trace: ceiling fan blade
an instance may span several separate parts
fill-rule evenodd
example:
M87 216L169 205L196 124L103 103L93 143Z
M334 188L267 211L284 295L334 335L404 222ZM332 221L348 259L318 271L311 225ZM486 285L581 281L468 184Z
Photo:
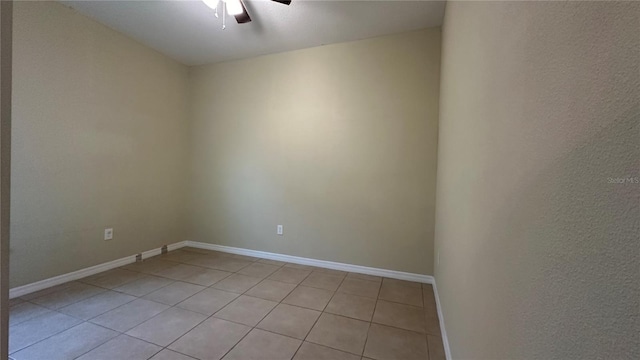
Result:
M240 2L241 4L243 9L243 13L234 16L238 24L240 24L247 23L252 21L243 2L241 0Z
M286 5L290 5L291 4L291 0L271 0L273 1L281 3Z

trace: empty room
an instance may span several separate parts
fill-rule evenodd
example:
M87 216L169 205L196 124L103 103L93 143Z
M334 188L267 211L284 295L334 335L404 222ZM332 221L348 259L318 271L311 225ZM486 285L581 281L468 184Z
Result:
M0 359L19 360L271 360L640 359L640 1L345 1L339 0L1 1L0 6Z

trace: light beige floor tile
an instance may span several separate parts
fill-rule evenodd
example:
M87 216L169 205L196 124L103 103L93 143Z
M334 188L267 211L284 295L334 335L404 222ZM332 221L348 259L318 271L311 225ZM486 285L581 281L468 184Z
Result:
M291 263L287 263L286 262L285 267L292 268L307 270L314 270L315 268L314 266L299 264Z
M204 286L210 286L233 274L230 272L199 267L199 271L189 276L183 277L182 281Z
M199 255L192 252L180 250L173 250L175 251L170 251L169 253L160 256L160 259L177 262L184 263L198 256Z
M150 357L159 352L162 348L144 341L125 335L121 335L103 344L78 358L78 360L113 360L117 359L136 360L146 360Z
M71 304L85 299L106 291L106 289L91 285L75 282L63 290L58 291L30 300L32 302L51 309L58 309Z
M196 256L184 262L187 264L204 267L207 268L215 268L220 261L221 256L215 255L201 255L203 254Z
M425 318L426 332L429 334L440 336L441 334L437 309L437 306L433 289L432 285L428 284L423 284L423 299L425 314Z
M304 339L320 315L319 311L312 310L285 304L278 304L257 326L257 328L300 339Z
M208 288L198 293L178 304L177 307L207 315L212 315L239 296L239 294L229 292L212 288Z
M9 307L13 307L14 306L25 302L25 300L21 298L14 298L9 300Z
M23 302L17 304L10 307L9 324L11 326L21 323L35 317L51 312L51 310L38 305L23 301Z
M427 312L431 315L437 317L437 307L434 294L433 289L430 284L423 284L423 297L423 301L425 312Z
M383 281L379 296L379 298L388 301L411 305L421 307L423 306L422 293L422 289L411 286L406 286L396 282L391 282Z
M284 336L264 331L258 329L254 329L223 358L226 360L290 360L294 355L300 345L301 341Z
M242 269L252 264L254 262L245 260L228 257L219 257L216 262L211 265L212 268L225 271L232 272L237 272Z
M246 275L254 277L264 278L270 275L280 268L279 266L266 264L257 262L255 262L237 272L240 274Z
M258 324L277 304L276 302L242 295L214 315L215 317L247 325L252 327Z
M194 360L194 358L185 355L166 349L164 349L150 359L148 360Z
M354 278L363 280L374 281L380 283L382 282L382 277L364 274L354 273L348 273L346 278Z
M161 261L169 266L158 266L154 268L144 271L145 274L149 274L151 275L164 277L169 278L160 274L170 274L172 270L173 269L178 267L181 265L187 265L181 263L169 261ZM172 264L170 265L167 264ZM171 279L174 280L176 279Z
M383 280L383 284L398 285L406 286L418 289L422 289L422 283L410 281L396 279L384 278Z
M78 282L72 281L74 282L69 282L61 284L51 287L47 288L28 294L21 296L21 299L26 300L30 300L49 294L65 289L77 283Z
M441 335L441 331L440 327L439 320L437 313L429 312L430 311L425 311L425 325L426 333L439 336Z
M376 303L375 299L353 295L340 293L336 293L327 306L324 311L330 313L366 321L371 321Z
M168 285L174 282L173 280L165 278L155 276L151 275L146 275L139 279L114 289L116 291L121 292L138 297L146 295L152 292Z
M145 260L126 265L120 268L122 269L140 272L148 274L152 274L156 272L161 271L167 268L178 265L178 263L161 259L156 257L149 259Z
M114 291L106 291L90 298L80 301L59 309L59 311L68 315L85 320L88 320L136 299L135 297Z
M61 313L51 311L51 312L38 316L14 326L11 326L9 330L9 351L12 353L24 348L51 336L66 330L81 323L81 320L72 317Z
M330 269L326 268L317 267L312 270L315 272L319 272L328 274L332 275L345 277L347 274L347 272L339 270Z
M334 291L336 291L344 278L344 275L334 275L317 271L313 271L301 284L306 286L324 289Z
M280 261L273 260L267 259L261 259L257 262L267 264L279 266L279 267L284 265L287 263Z
M220 319L214 318L209 318L169 346L170 349L186 354L201 360L216 360L220 359L250 331L250 327Z
M362 321L325 313L323 313L316 323L307 337L306 341L326 346L358 355L361 355L367 338L367 333L370 323Z
M166 346L168 345L186 333L206 318L207 316L179 308L169 308L158 315L128 331L126 334L155 344L161 346Z
M333 295L334 292L327 290L314 288L303 286L299 286L291 292L282 302L288 304L312 309L322 311L326 306Z
M178 264L175 266L169 267L154 273L154 275L163 277L175 280L184 280L184 279L200 272L204 268L200 267L186 264Z
M370 358L383 360L385 359L422 360L428 359L426 339L424 335L409 331L376 324L372 324L370 328L365 350L363 355Z
M296 286L295 284L284 283L282 282L266 279L261 282L246 292L245 294L248 295L268 300L279 302L283 300Z
M203 249L192 247L185 247L180 250L191 252L208 255L224 255L226 254L215 250Z
M301 283L311 272L311 270L302 269L291 267L286 266L281 268L270 276L269 279L272 280L284 282L288 283L297 284Z
M51 337L11 355L17 360L64 360L73 359L104 343L119 334L117 332L103 328L99 326L85 322Z
M175 305L193 295L205 289L205 287L193 284L177 281L144 296L143 298L149 300L169 305Z
M255 257L245 255L235 254L228 254L226 255L232 258L249 261L252 262L256 262L260 259Z
M169 308L170 306L142 299L137 299L133 301L103 314L91 320L91 322L120 332L125 332Z
M361 296L373 298L377 298L380 286L380 284L376 282L354 278L345 278L338 290L339 293L346 293Z
M446 357L442 339L440 336L427 335L427 341L429 357L429 360L446 360Z
M131 271L117 268L104 272L79 280L81 282L92 285L100 287L109 289L113 289L140 278L144 276L144 275L138 272Z
M360 357L349 353L333 349L323 346L307 342L304 342L299 349L296 354L293 360L360 360Z
M238 274L234 274L212 285L212 287L218 289L232 292L240 294L244 293L252 287L259 283L263 279L256 277L249 276Z
M424 311L421 307L417 307L403 304L389 302L382 300L378 300L372 322L418 332L424 333L425 331Z

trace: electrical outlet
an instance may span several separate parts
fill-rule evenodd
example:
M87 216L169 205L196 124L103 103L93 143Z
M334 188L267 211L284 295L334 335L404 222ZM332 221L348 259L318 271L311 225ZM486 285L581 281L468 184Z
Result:
M277 235L283 235L283 225L277 225Z
M113 238L113 228L106 228L104 231L104 240L112 240Z

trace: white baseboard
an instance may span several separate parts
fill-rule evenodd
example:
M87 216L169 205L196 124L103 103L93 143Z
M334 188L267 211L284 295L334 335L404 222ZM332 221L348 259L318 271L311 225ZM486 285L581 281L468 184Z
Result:
M446 357L447 360L451 360L452 358L449 344L444 321L443 314L440 301L436 283L434 278L433 286L436 303L439 321L441 332L441 336L443 343L444 348Z
M159 255L162 253L162 248L154 248L156 249L149 250L141 253L143 259L147 259L147 258ZM167 246L167 251L172 251L183 247L186 246L187 241L183 241L181 242L176 243L168 245Z
M169 244L168 247L167 245L168 251L172 251L186 246L187 242L188 241L181 241L183 242L173 243L175 244Z
M185 246L242 255L257 257L273 260L312 266L357 273L410 281L433 284L435 279L432 276L405 272L376 268L335 262L274 253L246 249L192 241L187 241Z
M136 255L131 255L126 257L75 271L70 273L64 274L36 282L10 289L9 295L10 299L22 296L44 289L57 285L76 280L105 271L109 270L132 263L136 261ZM157 248L148 251L142 252L142 258L144 259L161 254L161 248ZM183 247L186 245L186 241L173 244L167 246L169 251Z

